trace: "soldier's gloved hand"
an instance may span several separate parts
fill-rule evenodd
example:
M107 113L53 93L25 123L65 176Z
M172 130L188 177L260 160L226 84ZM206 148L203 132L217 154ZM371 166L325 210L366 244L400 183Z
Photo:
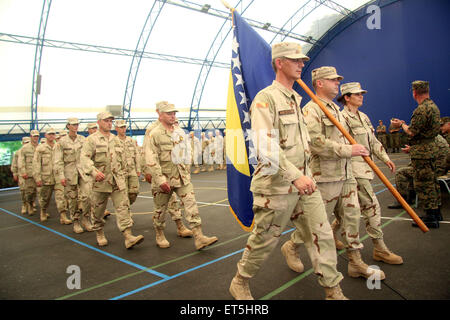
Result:
M313 193L315 191L317 187L314 182L310 177L306 176L301 176L301 177L293 181L294 186L299 190L300 195L309 195Z
M152 177L151 174L145 174L145 180L149 183L153 182L152 181Z
M352 144L352 156L368 156L370 155L367 149L362 145L358 144L354 144L353 146Z
M104 180L105 176L102 172L99 171L96 176L95 180L99 182Z
M388 161L387 163L386 161L386 164L390 169L392 173L395 173L396 168L394 163L392 161Z
M405 145L405 147L400 149L403 151L401 152L408 153L410 152L410 146L409 145Z
M160 185L160 189L165 193L170 193L171 189L170 184L167 182L164 183Z

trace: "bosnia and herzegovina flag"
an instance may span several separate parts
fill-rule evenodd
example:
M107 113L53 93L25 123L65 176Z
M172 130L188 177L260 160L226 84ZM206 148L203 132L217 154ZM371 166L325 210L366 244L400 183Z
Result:
M254 169L253 165L257 164L255 155L250 141L249 132L251 128L249 109L253 99L259 91L271 84L276 77L271 65L271 48L267 42L253 30L237 12L233 9L233 25L232 58L227 102L226 123L227 184L228 190L228 198L231 211L243 229L249 232L253 227L253 196L250 190L251 177Z

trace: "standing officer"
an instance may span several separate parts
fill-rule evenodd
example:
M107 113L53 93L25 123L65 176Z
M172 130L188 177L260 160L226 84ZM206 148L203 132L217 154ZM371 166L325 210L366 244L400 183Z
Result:
M24 188L23 179L20 175L18 169L18 161L19 155L23 146L24 145L30 142L30 137L23 137L22 140L22 147L15 152L13 156L13 159L11 165L11 171L13 175L13 180L18 183L19 188L21 195L22 205L21 212L24 216L27 212L27 208L25 200L25 192Z
M55 152L55 172L59 181L65 188L66 197L68 202L68 207L70 215L73 220L73 231L76 233L80 233L84 232L83 227L88 231L92 231L92 225L90 219L90 212L85 212L79 203L79 194L82 184L87 183L81 170L80 165L80 152L85 140L84 136L77 134L79 125L79 120L76 118L68 118L66 128L70 131L66 136L62 137L58 143L58 147Z
M414 188L418 196L419 203L424 209L427 215L420 217L429 228L439 228L438 193L435 182L436 178L436 156L438 152L438 147L434 138L439 134L440 128L440 111L434 102L430 99L429 90L429 82L425 81L414 81L412 84L412 90L413 98L419 104L412 114L410 125L406 125L405 121L397 119L393 119L393 125L401 128L407 133L409 139L411 162L414 172ZM417 227L417 223L413 222L412 226Z
M362 157L352 157L352 171L357 183L358 197L362 215L365 221L366 230L374 245L373 256L374 260L378 261L382 261L389 264L402 264L403 261L401 257L391 252L384 243L383 234L381 227L381 209L377 198L373 190L371 183L374 177L373 171ZM388 166L393 173L395 172L395 165L390 159L381 143L377 139L374 134L374 129L368 116L359 110L363 103L363 95L368 91L361 89L360 83L356 82L346 83L341 85L341 95L337 100L344 105L343 116L350 129L350 133L356 142L364 146L370 153L371 159L375 155ZM336 238L339 227L338 220L335 220L332 224L337 249L344 249L344 245Z
M184 131L174 125L176 118L176 111L175 106L165 101L159 104L158 109L160 123L156 128L151 131L148 143L145 150L146 162L151 174L153 183L152 188L155 211L153 217L153 224L156 231L157 243L160 242L165 245L159 247L166 247L170 246L164 235L165 219L168 204L171 196L175 192L182 201L185 210L186 218L192 230L196 249L199 250L214 243L218 240L217 237L208 237L203 235L201 226L202 224L194 194L193 186L190 180L190 173L187 168L189 165L190 161L176 161L173 156L181 149L179 145L189 143L185 138Z
M394 119L391 119L391 123L389 127L390 136L391 140L391 145L392 151L393 153L398 152L396 153L400 152L400 127L396 127L393 123L392 120Z
M54 142L56 135L56 131L51 127L47 129L45 134L46 142L36 147L33 160L33 176L37 186L40 187L38 198L40 207L40 218L41 222L46 221L49 216L47 211L55 185L55 178L53 169L55 146ZM60 220L63 225L67 219L64 212L60 212Z
M36 211L33 205L35 201L36 195L36 185L35 181L33 177L33 159L35 150L38 145L39 137L39 130L31 130L30 134L31 138L29 143L23 146L22 150L19 155L18 160L18 168L20 176L24 179L23 183L25 191L25 199L27 210L29 215L33 215Z
M379 120L379 124L376 129L377 134L377 138L381 143L384 149L387 150L387 137L386 126L384 125L382 120Z
M295 43L284 42L276 44L272 47L272 64L277 76L272 84L259 92L254 99L250 108L252 128L258 159L258 164L253 175L250 188L253 194L253 206L255 225L252 233L249 237L241 259L237 265L237 272L231 283L229 290L235 299L253 300L249 286L249 279L255 276L263 262L278 243L281 234L290 219L296 227L292 240L288 240L282 247L282 252L285 256L291 269L297 272L303 272L304 268L296 253L294 241L304 241L320 285L325 289L327 299L346 299L341 290L339 284L343 277L336 269L337 257L331 229L321 197L311 173L309 165L310 152L309 145L310 138L300 108L301 97L292 89L295 81L300 78L304 62L310 59L302 53L301 46Z
M342 235L348 258L348 274L352 277L361 277L368 278L374 275L378 279L382 280L386 277L381 270L371 268L363 262L360 251L363 247L359 235L360 218L361 214L357 191L357 184L352 172L352 157L361 156L369 156L368 150L361 144L350 145L341 132L333 124L315 102L311 101L304 106L303 110L311 139L311 148L312 154L311 167L313 176L316 180L330 220L333 213L343 228ZM347 131L349 129L338 106L332 101L339 92L339 81L344 78L337 74L334 67L325 66L312 70L312 81L316 94L336 120L340 122Z
M118 138L124 143L125 150L127 158L128 178L127 176L128 193L130 204L130 206L135 202L139 193L139 178L141 171L141 161L139 152L135 141L130 137L126 136L126 120L115 120L115 130L116 128Z
M86 175L90 175L94 180L93 187L94 211L94 223L93 228L96 232L97 241L99 246L106 246L108 242L104 234L103 228L105 224L104 213L107 203L109 197L111 197L116 213L116 220L119 230L123 233L125 240L125 247L128 249L142 242L145 238L141 235L136 237L132 235L131 229L133 222L131 215L126 181L127 175L127 161L123 144L115 135L110 132L112 127L113 115L108 112L102 112L97 115L99 131L87 137L85 142L82 147L80 159L82 172Z

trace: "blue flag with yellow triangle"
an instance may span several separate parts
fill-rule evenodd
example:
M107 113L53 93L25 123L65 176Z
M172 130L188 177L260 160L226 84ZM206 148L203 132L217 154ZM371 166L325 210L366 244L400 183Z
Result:
M276 77L271 65L271 46L233 9L233 26L232 57L227 101L226 124L227 185L228 197L231 212L244 230L249 231L253 228L253 196L250 190L251 178L257 162L253 149L249 131L251 127L249 109L253 99L259 91L271 84Z

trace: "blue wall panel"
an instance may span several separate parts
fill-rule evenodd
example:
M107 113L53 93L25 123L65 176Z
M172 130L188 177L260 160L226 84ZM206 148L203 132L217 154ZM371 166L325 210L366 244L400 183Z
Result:
M450 43L449 39L450 21L450 0L401 0L399 1L377 1L381 8L381 29L368 30L366 22L369 15L364 8L357 12L358 19L341 21L320 40L324 45L320 48L311 49L309 55L311 59L304 69L302 78L311 89L311 70L321 66L335 66L344 79L341 83L357 81L368 91L364 98L364 104L360 110L368 114L375 128L380 118L388 127L390 118L396 117L409 122L413 111L417 105L412 97L411 82L415 80L429 80L431 97L441 110L441 116L450 116ZM302 106L311 99L304 94Z

